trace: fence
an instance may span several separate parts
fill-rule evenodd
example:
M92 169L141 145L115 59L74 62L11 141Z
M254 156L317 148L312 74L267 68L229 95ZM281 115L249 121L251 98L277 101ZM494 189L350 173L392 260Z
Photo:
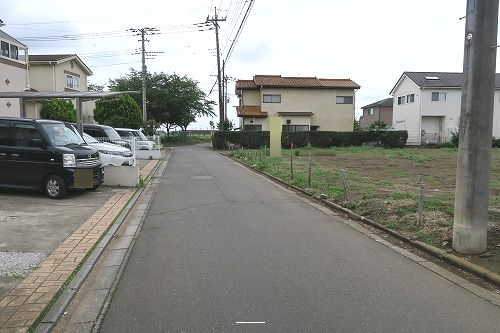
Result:
M268 148L258 149L247 149L237 148L228 152L231 156L259 170L281 179L288 183L307 190L313 194L325 197L371 219L378 221L388 227L406 234L411 237L441 246L451 235L453 220L454 190L442 191L429 188L428 181L433 177L415 174L411 176L404 175L405 170L401 167L401 175L397 180L388 173L386 160L353 166L343 164L345 159L341 156L325 155L328 151L312 148L304 148L289 150L284 150L282 158L270 158ZM413 163L425 162L424 157L415 154L414 149L381 150L385 154L392 154ZM369 151L367 147L352 147L345 150Z

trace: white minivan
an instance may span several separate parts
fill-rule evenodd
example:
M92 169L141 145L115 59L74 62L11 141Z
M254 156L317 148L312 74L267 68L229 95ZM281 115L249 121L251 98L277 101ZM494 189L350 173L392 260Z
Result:
M133 153L128 149L120 145L102 142L97 141L96 139L84 133L83 138L88 145L96 148L99 152L101 163L104 166L111 166L134 165L134 160Z

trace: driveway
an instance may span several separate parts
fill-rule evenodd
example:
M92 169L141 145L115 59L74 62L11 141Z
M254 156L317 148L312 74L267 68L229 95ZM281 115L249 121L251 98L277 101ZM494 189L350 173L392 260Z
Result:
M10 292L16 285L55 249L75 230L91 216L111 197L125 188L102 186L92 191L78 191L70 192L67 197L61 200L51 200L41 193L35 191L13 190L0 189L0 299ZM137 160L139 167L143 168L150 160Z

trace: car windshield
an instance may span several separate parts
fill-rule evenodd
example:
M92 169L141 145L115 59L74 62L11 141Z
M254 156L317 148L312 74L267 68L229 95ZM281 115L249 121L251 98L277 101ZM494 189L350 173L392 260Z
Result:
M121 138L119 134L112 128L104 128L104 130L108 138L112 140L121 140Z
M148 141L148 138L140 131L135 131L134 134L135 132L136 136L138 136L139 139L144 141Z
M62 146L81 145L86 143L77 132L73 129L67 125L63 123L45 123L41 125L44 129L51 142L53 146Z
M100 143L97 140L90 136L84 133L83 136L84 139L86 143L91 144Z

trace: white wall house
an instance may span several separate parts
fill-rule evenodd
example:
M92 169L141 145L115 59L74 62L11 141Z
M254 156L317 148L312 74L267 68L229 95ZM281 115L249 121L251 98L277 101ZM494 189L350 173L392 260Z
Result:
M0 92L20 92L28 88L27 52L27 47L6 33L0 30ZM20 101L16 98L7 98L3 99L0 99L0 116L8 116L19 117L21 114Z
M93 74L89 67L75 54L43 54L41 55L30 55L29 59L31 88L41 92L71 92L88 91L88 76ZM39 102L28 102L26 106L26 116L33 118L40 118L40 112L43 104ZM93 111L95 107L95 102L82 102L82 116L85 122L93 122Z
M269 117L282 117L283 131L352 131L354 119L355 101L355 91L361 87L350 79L321 79L314 77L283 77L279 75L255 75L252 80L237 80L236 85L236 93L239 98L239 105L237 109L237 114L240 119L240 126L242 130L269 130L270 122Z
M452 132L457 131L459 127L463 73L438 72L404 72L399 79L390 94L394 97L393 102L393 127L398 130L408 130L408 144L416 144L443 143L449 141ZM495 105L493 127L493 136L500 137L500 75L497 74L495 97Z

